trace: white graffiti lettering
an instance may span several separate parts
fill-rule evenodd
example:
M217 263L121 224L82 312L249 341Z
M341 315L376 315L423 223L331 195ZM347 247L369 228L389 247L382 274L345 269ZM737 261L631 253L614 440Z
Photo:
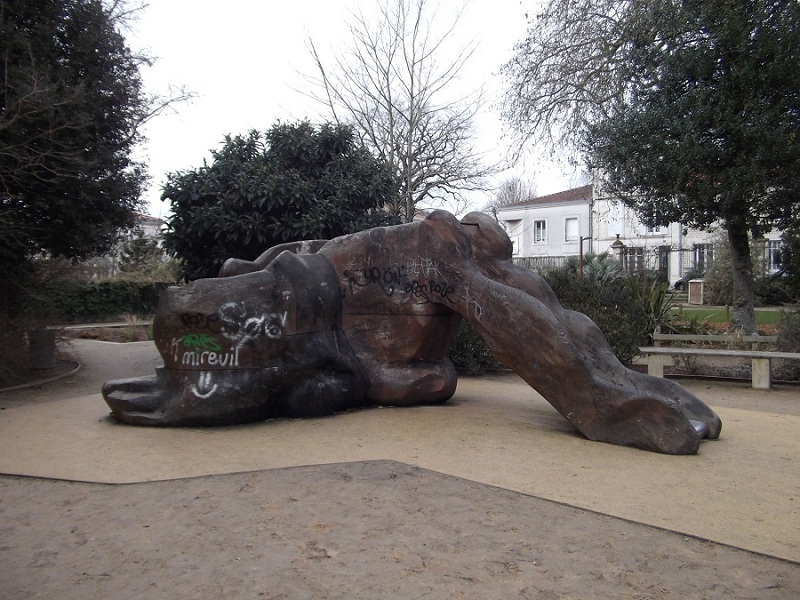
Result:
M203 367L207 366L218 367L239 367L239 347L231 347L228 352L187 350L183 346L181 338L173 338L170 347L170 353L174 363L192 367Z
M208 398L216 392L218 387L216 383L212 385L212 377L210 372L202 372L199 377L197 384L192 385L192 392L199 398L204 399Z
M222 335L232 341L236 347L240 348L247 343L255 341L262 336L270 339L281 339L288 317L288 313L265 313L259 316L247 316L247 311L243 303L235 303L231 302L221 306L218 312L220 319L225 325Z

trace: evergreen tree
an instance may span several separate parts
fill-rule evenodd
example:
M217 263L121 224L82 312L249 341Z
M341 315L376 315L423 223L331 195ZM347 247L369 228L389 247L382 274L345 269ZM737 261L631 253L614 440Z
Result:
M41 253L79 259L106 251L114 243L117 231L132 224L134 210L139 206L144 177L142 165L133 160L130 153L139 139L137 128L151 109L143 93L139 71L140 59L129 50L109 9L100 0L0 0L0 272L5 278L26 260Z
M212 152L212 162L194 170L169 174L162 197L171 202L172 214L167 221L165 248L180 260L184 276L190 279L215 276L226 258L254 259L265 250L280 243L309 239L326 239L379 225L393 224L399 221L382 210L397 194L398 186L387 163L376 158L355 140L352 128L327 124L317 127L304 122L296 124L277 124L264 134L253 130L245 136L227 137L222 148Z

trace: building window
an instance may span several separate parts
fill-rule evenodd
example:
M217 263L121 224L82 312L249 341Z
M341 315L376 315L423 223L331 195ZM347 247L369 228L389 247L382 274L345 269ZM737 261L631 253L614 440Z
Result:
M545 243L547 240L547 229L545 220L535 220L534 223L534 243Z
M770 240L766 242L765 251L765 264L768 274L774 274L780 270L782 262L782 242L779 240Z
M624 270L630 272L638 272L643 271L645 267L644 258L644 247L624 247L622 254L622 265Z
M692 249L694 270L699 273L704 273L706 269L710 267L714 257L714 244L695 244Z
M570 218L565 218L565 242L573 242L578 241L579 237L579 221L577 217Z

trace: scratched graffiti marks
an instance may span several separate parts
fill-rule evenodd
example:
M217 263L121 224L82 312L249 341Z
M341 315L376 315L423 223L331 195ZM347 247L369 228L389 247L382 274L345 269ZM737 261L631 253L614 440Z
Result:
M222 329L224 325L220 318L220 314L216 313L208 315L201 313L184 313L179 316L182 323L187 329L202 329L211 331L213 333L219 333Z
M416 277L417 276L422 275L426 278L441 278L442 276L439 267L439 261L426 257L419 257L417 258L409 258L405 265L408 273Z
M427 277L440 273L434 261L421 261L414 261L396 266L378 267L373 267L355 271L345 270L343 274L346 284L345 293L353 294L356 288L378 287L385 296L390 297L397 295L404 296L408 299L414 299L421 303L427 303L444 300L452 302L448 296L455 292L455 288L445 281Z

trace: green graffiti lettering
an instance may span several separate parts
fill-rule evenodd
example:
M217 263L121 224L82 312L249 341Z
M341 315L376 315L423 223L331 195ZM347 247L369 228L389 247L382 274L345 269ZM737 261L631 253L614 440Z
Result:
M218 352L222 349L220 345L214 337L206 334L187 334L182 337L181 341L184 347L189 349L193 349L197 351Z

